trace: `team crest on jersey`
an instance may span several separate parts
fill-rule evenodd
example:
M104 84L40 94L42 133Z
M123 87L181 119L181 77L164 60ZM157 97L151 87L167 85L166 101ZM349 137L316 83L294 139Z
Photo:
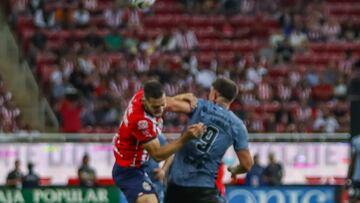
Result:
M144 190L147 191L151 191L151 189L152 189L150 184L147 182L143 182L143 184L142 185Z
M148 122L145 120L142 120L138 121L137 125L139 130L146 130L148 127Z

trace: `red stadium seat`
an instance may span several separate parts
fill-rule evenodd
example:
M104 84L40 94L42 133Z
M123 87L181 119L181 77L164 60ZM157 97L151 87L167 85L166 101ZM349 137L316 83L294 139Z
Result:
M41 66L40 65L39 70L40 76L42 80L42 82L46 83L50 81L51 74L52 74L55 69L55 66L53 65L45 65L45 64Z
M105 24L105 20L103 16L101 15L99 16L92 16L90 19L90 20L89 24L94 25L96 25L98 27L103 27Z
M18 16L16 24L16 29L20 32L24 30L26 28L34 28L33 19L31 16Z
M38 53L36 56L36 63L38 67L45 64L52 64L54 63L56 59L56 55L55 55L52 53Z

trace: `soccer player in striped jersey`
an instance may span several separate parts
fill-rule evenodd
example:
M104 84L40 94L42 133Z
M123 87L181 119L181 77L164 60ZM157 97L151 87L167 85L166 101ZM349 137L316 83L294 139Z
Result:
M149 156L158 161L164 160L168 158L182 147L187 142L192 139L197 138L205 132L206 128L201 122L188 127L182 134L180 138L166 145L161 146L157 136L161 134L163 122L161 117L165 109L174 112L181 112L190 111L194 102L186 100L181 100L182 97L166 97L161 84L156 81L149 81L144 84L144 88L138 91L131 100L126 110L118 131L113 140L114 148L114 154L116 162L113 168L113 178L116 184L122 191L125 195L129 203L158 203L159 201L154 186L145 171L145 164L148 160Z

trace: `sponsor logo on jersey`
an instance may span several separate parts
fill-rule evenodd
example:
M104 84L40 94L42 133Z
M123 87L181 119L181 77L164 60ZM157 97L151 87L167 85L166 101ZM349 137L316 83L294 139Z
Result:
M148 127L148 122L145 120L142 120L138 121L137 125L139 130L146 130Z
M144 190L147 191L151 191L151 185L147 182L143 182L143 184L142 185Z

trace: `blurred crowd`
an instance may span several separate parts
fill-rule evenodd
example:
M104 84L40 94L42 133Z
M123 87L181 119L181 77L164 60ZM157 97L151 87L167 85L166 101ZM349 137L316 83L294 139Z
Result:
M19 108L16 107L13 101L13 97L12 93L8 91L5 87L5 86L4 82L0 74L0 133L2 132L7 133L14 132L18 132L19 130L27 128L27 126L22 125L22 123L20 119L21 117Z
M208 0L183 0L177 12L184 15L205 16L222 16L226 20L215 28L216 39L226 43L245 39L255 41L261 46L257 49L248 53L235 52L230 60L226 59L214 49L208 62L202 62L202 41L192 27L185 23L156 32L143 24L147 18L157 18L156 9L142 11L129 8L123 1L101 0L64 0L60 2L52 0L12 0L9 20L18 34L20 42L37 78L59 119L64 132L114 132L130 99L141 86L142 82L150 78L157 78L162 82L168 95L173 95L184 92L192 92L199 97L205 98L212 81L219 76L228 77L236 81L240 88L239 96L231 109L244 120L250 132L347 132L349 128L349 104L346 99L348 82L357 56L350 49L341 54L335 59L329 57L325 65L300 65L294 62L295 55L308 53L309 49L308 44L316 42L330 43L351 42L359 42L360 28L351 19L341 22L330 15L326 1L284 0L271 1L241 0L224 0L220 1ZM249 27L238 27L231 23L240 16L259 18L268 17L277 19L277 29L265 29L255 23ZM186 124L187 116L171 113L165 113L165 132L180 132ZM23 16L30 17L33 28L29 35L19 30L19 21ZM157 5L178 5L177 1L157 1Z

